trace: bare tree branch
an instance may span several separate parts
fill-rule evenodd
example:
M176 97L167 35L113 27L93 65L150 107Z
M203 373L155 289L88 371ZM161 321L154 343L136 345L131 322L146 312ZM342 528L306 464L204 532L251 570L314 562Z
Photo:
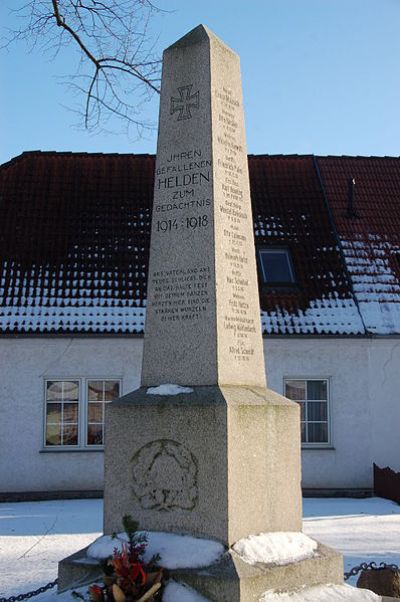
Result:
M144 98L148 99L155 93L159 93L161 62L154 50L155 43L151 33L150 23L155 14L161 12L150 0L109 0L105 2L98 0L29 0L14 11L22 24L20 28L10 31L7 44L22 40L29 42L33 48L38 45L45 51L51 50L55 56L67 45L74 45L81 57L76 74L70 77L76 91L85 96L82 111L83 123L88 130L100 129L102 121L107 122L112 115L126 124L133 124L141 130L150 126L140 120L139 114ZM80 78L84 85L74 83L75 78Z

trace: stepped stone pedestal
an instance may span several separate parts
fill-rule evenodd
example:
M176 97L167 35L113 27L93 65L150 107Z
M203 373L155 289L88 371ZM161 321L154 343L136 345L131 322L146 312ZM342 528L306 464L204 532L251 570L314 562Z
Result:
M239 57L206 28L201 25L164 51L159 131L155 180L146 323L141 388L106 406L104 533L120 532L123 514L130 514L146 530L188 533L221 541L227 550L221 561L205 569L172 571L172 576L192 586L212 602L255 602L268 589L288 590L319 583L342 583L343 569L341 555L321 545L314 557L284 566L246 564L231 548L236 541L253 534L281 531L301 531L300 452L299 406L266 388L242 101ZM83 552L60 565L60 588L66 587L86 564ZM182 394L159 394L170 389L152 389L168 383L187 387Z

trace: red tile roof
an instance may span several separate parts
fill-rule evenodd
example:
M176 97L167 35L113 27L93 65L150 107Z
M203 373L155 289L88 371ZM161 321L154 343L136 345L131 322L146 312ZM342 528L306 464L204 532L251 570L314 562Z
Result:
M0 333L142 333L144 324L150 224L154 170L154 156L40 152L23 153L0 168ZM399 214L396 210L400 180L400 159L316 158L309 156L249 156L249 164L256 242L259 246L283 246L291 251L297 283L290 288L270 289L260 283L263 331L277 334L358 334L395 332L400 321L395 313L400 301L398 250ZM359 217L351 219L345 217L349 177L356 177L355 211ZM371 300L381 309L368 317L368 305ZM368 270L373 258L373 271Z
M348 271L351 277L355 296L367 331L374 334L400 333L400 159L385 157L326 157L317 159L327 198L333 215ZM353 208L349 215L348 207L349 193L349 181L354 179L355 183L353 189Z
M249 167L253 214L257 244L283 246L290 250L293 261L297 284L292 290L278 289L274 291L266 288L260 283L260 294L264 332L279 334L359 334L364 331L346 274L312 156L249 156Z
M143 332L149 245L150 216L154 170L154 157L146 155L110 155L74 153L25 153L3 166L0 171L0 261L0 284L1 330L5 332Z

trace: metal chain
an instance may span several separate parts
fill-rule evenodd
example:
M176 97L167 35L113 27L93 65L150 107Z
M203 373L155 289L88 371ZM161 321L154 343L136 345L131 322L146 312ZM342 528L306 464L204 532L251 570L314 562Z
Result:
M58 580L57 579L51 582L46 585L41 587L36 590L27 593L9 597L10 598L1 597L0 602L20 602L24 600L29 599L40 594L45 592L53 588L57 585Z
M350 571L344 573L344 580L347 581L350 577L355 576L362 570L384 570L382 569L400 570L400 568L395 564L389 564L382 562L378 565L373 561L369 563L363 563L350 569ZM24 600L32 598L53 588L57 585L58 580L57 579L37 589L27 593L9 597L10 598L0 597L0 602L21 602Z
M382 562L378 565L373 561L368 564L367 563L363 563L357 566L352 568L349 572L344 572L344 580L347 581L350 577L355 576L362 570L380 570L387 569L396 570L400 570L396 564L389 564Z

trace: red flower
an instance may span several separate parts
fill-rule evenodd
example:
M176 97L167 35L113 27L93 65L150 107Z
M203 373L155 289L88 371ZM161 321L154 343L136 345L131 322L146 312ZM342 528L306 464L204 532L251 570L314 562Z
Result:
M89 597L91 601L92 602L102 602L103 600L103 593L102 589L99 585L95 584L94 584L89 587Z
M147 579L143 564L137 561L137 557L134 554L134 558L130 558L127 546L123 546L122 552L115 551L111 563L117 576L129 580L134 583L140 578L140 587L145 584Z
M142 586L146 583L147 579L146 573L143 569L143 565L140 563L132 563L131 566L130 577L132 581L136 582L136 580L140 577L141 579L140 586Z

